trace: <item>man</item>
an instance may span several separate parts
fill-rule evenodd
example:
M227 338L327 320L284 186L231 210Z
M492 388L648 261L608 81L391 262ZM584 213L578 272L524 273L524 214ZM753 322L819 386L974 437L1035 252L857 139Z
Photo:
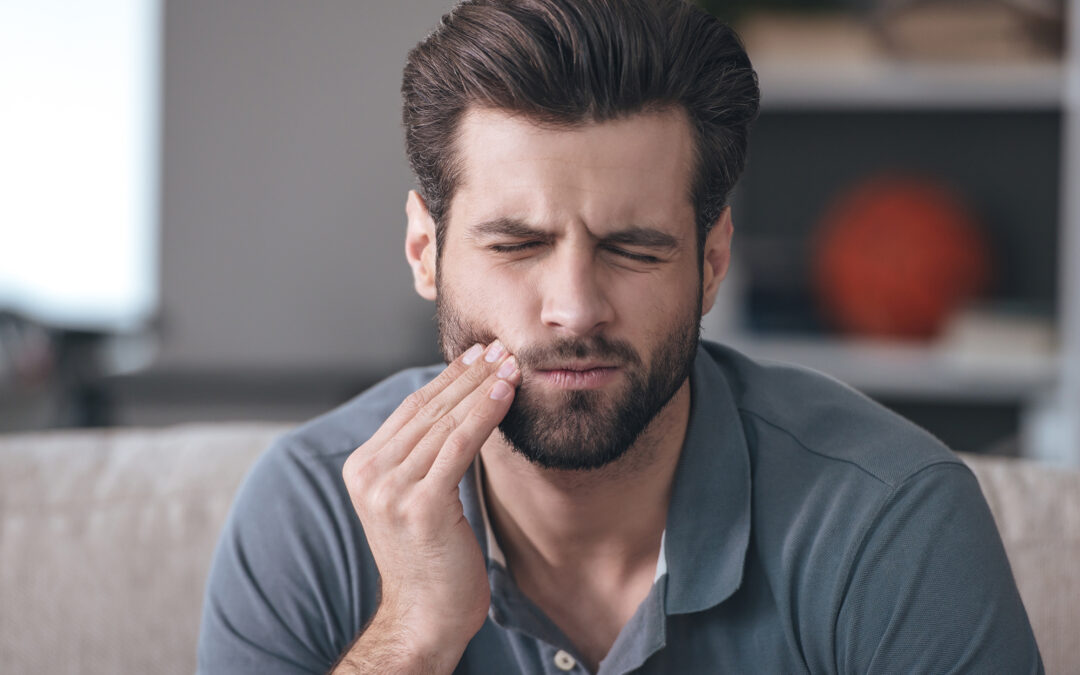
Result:
M733 227L726 200L744 164L748 130L759 106L756 77L735 35L720 22L677 0L478 0L460 5L409 56L403 87L408 152L421 189L408 195L406 251L418 294L436 302L445 367L406 371L281 439L253 469L237 499L215 556L207 593L199 655L202 673L386 673L1039 672L1041 661L994 525L972 474L936 440L843 386L809 371L757 363L719 345L699 342L699 325L727 271Z

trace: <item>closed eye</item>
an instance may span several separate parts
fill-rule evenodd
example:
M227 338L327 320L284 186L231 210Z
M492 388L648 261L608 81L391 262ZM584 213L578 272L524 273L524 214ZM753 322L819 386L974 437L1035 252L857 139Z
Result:
M661 259L655 256L635 253L621 248L609 246L605 248L612 253L633 261L649 264L654 264L662 262Z
M492 244L488 246L489 250L498 253L510 253L523 251L543 245L543 242L535 241L528 241L511 244Z
M664 261L660 258L652 255L636 253L619 247L609 245L601 247L606 251L625 259L644 264L657 264ZM543 246L546 242L538 241L526 241L510 244L488 244L488 249L495 253L508 254L523 252Z

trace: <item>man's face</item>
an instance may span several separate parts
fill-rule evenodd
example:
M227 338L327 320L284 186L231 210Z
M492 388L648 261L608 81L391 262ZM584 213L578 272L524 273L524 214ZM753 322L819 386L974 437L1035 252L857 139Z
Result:
M600 467L620 457L686 380L696 350L703 296L689 187L694 155L693 140L684 114L674 111L636 115L620 120L565 129L541 128L525 118L491 110L473 110L463 118L457 142L462 178L449 210L443 249L437 259L436 294L441 349L448 362L473 344L499 339L518 359L524 380L500 429L512 446L533 462L548 468L580 469Z

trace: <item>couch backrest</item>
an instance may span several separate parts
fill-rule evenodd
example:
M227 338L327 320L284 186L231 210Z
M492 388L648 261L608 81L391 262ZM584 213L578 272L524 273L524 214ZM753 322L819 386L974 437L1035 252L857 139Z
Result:
M195 667L195 648L205 580L214 545L235 491L251 463L288 426L257 423L221 423L163 428L57 432L0 436L0 666L11 673L191 674ZM967 455L963 457L975 471L997 521L1049 673L1080 673L1080 658L1075 650L1080 622L1080 472L1055 470L1025 462Z
M238 484L254 459L286 426L255 424L188 425L156 430L65 431L0 437L0 671L12 673L191 674L195 668L195 650L204 585L214 544Z

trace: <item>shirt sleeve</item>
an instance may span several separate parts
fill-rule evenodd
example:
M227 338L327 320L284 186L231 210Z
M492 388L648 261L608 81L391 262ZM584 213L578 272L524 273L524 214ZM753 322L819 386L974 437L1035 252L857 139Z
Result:
M327 467L325 458L314 459L282 439L258 460L239 490L215 550L206 589L198 648L198 674L206 675L230 674L291 675L326 672L351 643L362 624L364 607L375 598L376 575L359 572L367 564L375 570L344 488L333 484L334 477L340 479L340 466Z
M973 474L963 464L943 463L927 467L899 485L882 508L855 556L837 620L836 641L837 671L841 673L1043 673L1043 664L994 521Z

